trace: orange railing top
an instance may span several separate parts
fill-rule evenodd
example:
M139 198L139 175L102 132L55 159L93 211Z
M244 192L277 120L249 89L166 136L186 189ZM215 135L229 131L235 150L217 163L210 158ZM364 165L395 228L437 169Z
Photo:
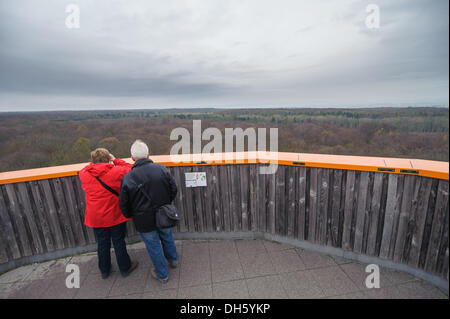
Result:
M445 162L415 159L372 157L315 154L299 153L272 152L238 152L234 153L202 154L173 155L161 155L151 156L152 161L169 166L191 166L214 165L237 164L256 163L300 166L379 172L403 174L416 175L440 179L449 180L449 163ZM76 174L89 163L76 164L14 171L0 173L0 185L20 182L53 178L78 175ZM124 160L132 164L133 162L130 157Z

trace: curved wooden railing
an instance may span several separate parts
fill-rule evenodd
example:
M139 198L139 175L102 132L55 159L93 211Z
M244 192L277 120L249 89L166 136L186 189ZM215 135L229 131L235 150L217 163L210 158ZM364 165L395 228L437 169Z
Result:
M353 259L380 264L410 272L448 290L449 167L447 162L404 159L288 153L248 152L205 155L150 156L155 161L168 166L179 187L175 203L181 212L181 222L175 230L176 238L191 238L262 237ZM85 204L84 195L77 173L86 163L73 165L0 173L0 271L26 263L54 258L73 253L95 249L95 238L92 230L83 225ZM207 187L185 188L184 172L206 171ZM260 174L260 168L271 164L278 164L275 174ZM137 234L131 221L127 226L129 239Z

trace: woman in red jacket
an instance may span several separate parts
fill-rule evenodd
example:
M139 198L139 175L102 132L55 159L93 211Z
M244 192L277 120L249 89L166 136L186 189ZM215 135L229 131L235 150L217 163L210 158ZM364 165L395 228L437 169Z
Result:
M99 148L91 152L91 163L80 171L79 175L85 195L86 201L85 225L94 229L98 245L98 265L103 279L107 278L110 272L111 264L110 247L111 249L111 239L113 244L117 262L122 276L126 276L137 267L137 261L131 261L127 252L125 239L126 229L126 223L129 219L124 217L119 206L118 194L123 176L130 171L132 166L121 159L117 159L104 148Z

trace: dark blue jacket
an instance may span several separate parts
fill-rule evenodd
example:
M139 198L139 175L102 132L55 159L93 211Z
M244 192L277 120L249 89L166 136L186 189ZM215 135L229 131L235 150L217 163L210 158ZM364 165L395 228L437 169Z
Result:
M155 163L150 159L139 159L133 166L131 171L125 175L122 180L119 199L119 204L122 212L125 217L133 219L137 232L148 232L156 230L155 213L156 209L162 205L169 204L175 199L177 192L177 187L174 179L168 170L164 165Z

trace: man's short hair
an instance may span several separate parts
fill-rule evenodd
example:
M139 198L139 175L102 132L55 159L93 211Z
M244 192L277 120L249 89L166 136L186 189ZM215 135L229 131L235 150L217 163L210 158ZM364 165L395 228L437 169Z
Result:
M137 140L132 144L131 149L131 156L136 160L147 158L149 151L148 147L144 142L140 140Z
M93 164L102 163L109 163L111 158L110 156L110 152L107 149L103 148L98 148L91 152L91 162L92 160Z

